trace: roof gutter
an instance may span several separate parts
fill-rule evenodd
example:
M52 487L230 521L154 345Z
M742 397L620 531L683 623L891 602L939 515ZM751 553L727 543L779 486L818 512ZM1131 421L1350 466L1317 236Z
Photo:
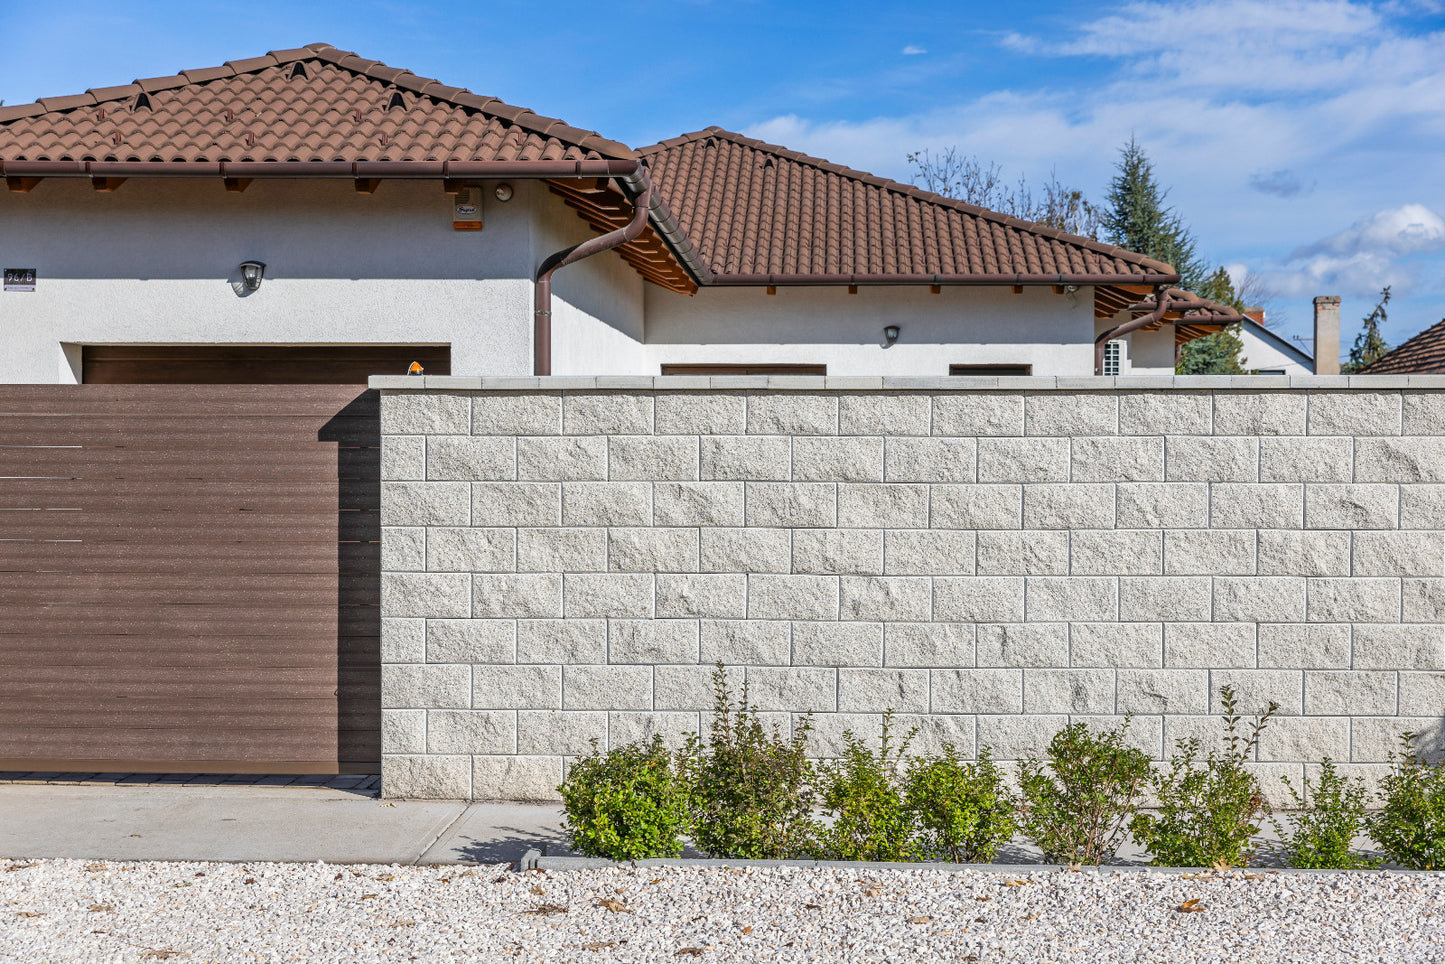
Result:
M640 161L593 159L565 161L380 161L338 162L304 161L125 162L105 161L40 161L0 160L0 176L50 177L263 178L412 178L416 179L629 177L640 171Z
M848 274L758 274L714 275L709 283L718 286L767 286L850 285L873 286L908 285L1118 285L1173 284L1179 280L1179 275L1154 273L1119 274L1043 273L978 273L956 274L934 273Z
M1149 313L1125 322L1099 335L1096 339L1094 347L1094 375L1103 375L1105 347L1107 342L1162 320L1169 309L1170 303L1167 285L1158 285L1155 290L1155 305Z
M552 366L552 296L551 279L556 270L635 239L648 224L650 204L654 191L646 172L638 167L636 171L642 191L633 198L634 210L631 220L623 227L557 251L543 260L536 272L534 288L534 374L541 376L550 375Z

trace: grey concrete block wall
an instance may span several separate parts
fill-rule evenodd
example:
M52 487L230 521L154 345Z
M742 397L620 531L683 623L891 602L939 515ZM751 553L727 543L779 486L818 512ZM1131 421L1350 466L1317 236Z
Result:
M705 723L712 665L721 660L770 717L788 726L812 711L817 754L837 753L844 728L872 734L885 708L919 728L921 749L953 743L970 756L985 744L1006 760L1037 751L1063 722L1084 719L1108 726L1133 713L1133 740L1160 759L1176 738L1217 733L1218 690L1231 684L1250 714L1274 700L1281 709L1257 749L1260 772L1298 777L1325 755L1372 779L1380 774L1400 730L1419 730L1438 747L1445 701L1445 385L1319 378L1303 385L1207 379L1129 387L1124 380L926 381L904 385L717 379L709 387L658 380L476 380L428 380L383 386L383 793L391 797L552 798L571 757L659 733L673 740Z

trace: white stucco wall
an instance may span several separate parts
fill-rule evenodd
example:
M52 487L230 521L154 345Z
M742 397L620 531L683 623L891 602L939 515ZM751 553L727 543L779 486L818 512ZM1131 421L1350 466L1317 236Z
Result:
M931 294L927 287L860 287L856 295L849 295L845 287L781 287L771 297L761 288L709 288L689 297L648 286L646 293L646 374L656 374L664 363L767 363L784 362L826 364L829 375L905 374L946 375L950 364L1031 364L1035 375L1070 375L1091 373L1093 320L1091 288L1058 296L1049 287L1027 288L1017 296L1007 287L944 287L939 295ZM898 324L902 334L894 347L883 349L883 327Z
M356 344L379 343L451 344L453 373L531 374L532 213L537 206L560 207L562 202L533 183L515 182L515 199L502 205L486 194L483 232L455 232L451 225L451 199L436 181L387 181L371 196L357 194L350 181L254 181L243 194L228 194L218 180L129 180L114 194L97 194L85 180L46 179L29 194L0 192L0 260L4 267L35 267L39 280L35 293L0 292L0 338L7 347L0 382L74 382L76 353L65 345L122 343ZM240 298L229 284L247 258L267 263L261 290Z
M87 180L51 178L28 194L0 192L0 266L37 269L35 293L0 292L0 383L63 383L77 380L81 344L446 344L452 348L453 375L532 374L533 272L546 255L596 233L541 182L512 181L515 197L505 204L484 190L484 231L456 233L451 226L451 199L436 181L385 181L374 195L358 195L350 181L257 180L242 194L228 194L217 180L129 180L114 194L95 193ZM1092 289L1057 295L1050 288L946 287L936 296L925 287L822 287L705 289L690 297L647 284L616 253L606 252L558 271L553 282L553 374L657 374L665 363L823 363L830 374L947 374L949 364L1031 365L1035 375L1084 375L1092 373ZM1172 332L1133 336L1126 371L1141 373L1172 372ZM261 290L239 297L231 285L248 258L267 263ZM886 325L903 329L897 345L883 348Z
M650 287L618 253L607 251L560 269L553 275L553 375L608 375L645 374L643 340L644 286ZM551 201L534 206L539 215L533 227L532 265L537 265L557 250L597 236L597 232L547 189L539 186Z
M1254 322L1247 322L1241 326L1240 338L1243 343L1241 355L1245 369L1292 375L1312 374L1314 370L1313 361L1305 353L1286 342L1281 346L1282 337L1268 331Z

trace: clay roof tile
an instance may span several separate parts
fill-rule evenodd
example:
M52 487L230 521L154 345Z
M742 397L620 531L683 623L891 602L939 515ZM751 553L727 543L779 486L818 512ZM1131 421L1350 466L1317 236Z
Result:
M702 257L724 281L768 278L805 283L809 276L855 276L861 282L942 275L960 281L971 275L1028 276L1065 275L1074 279L1137 277L1141 283L1178 277L1169 265L1047 226L1028 222L714 127L671 138L639 151L661 196Z
M629 147L558 121L321 43L225 64L29 104L0 107L0 160L84 160L133 155L185 162L294 157L343 162L399 159L482 161L540 157L558 160L636 157ZM405 111L386 111L390 91L398 88L425 96L413 102L409 93ZM101 120L95 112L75 108L122 101ZM137 110L125 101L143 96L149 109ZM308 61L313 67L299 74L292 65Z

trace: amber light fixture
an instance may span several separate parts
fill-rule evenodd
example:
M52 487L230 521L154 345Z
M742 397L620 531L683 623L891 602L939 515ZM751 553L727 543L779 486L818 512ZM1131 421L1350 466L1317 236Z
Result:
M413 361L410 365L408 371L408 375L418 376L422 375L424 371L423 367L419 362Z

